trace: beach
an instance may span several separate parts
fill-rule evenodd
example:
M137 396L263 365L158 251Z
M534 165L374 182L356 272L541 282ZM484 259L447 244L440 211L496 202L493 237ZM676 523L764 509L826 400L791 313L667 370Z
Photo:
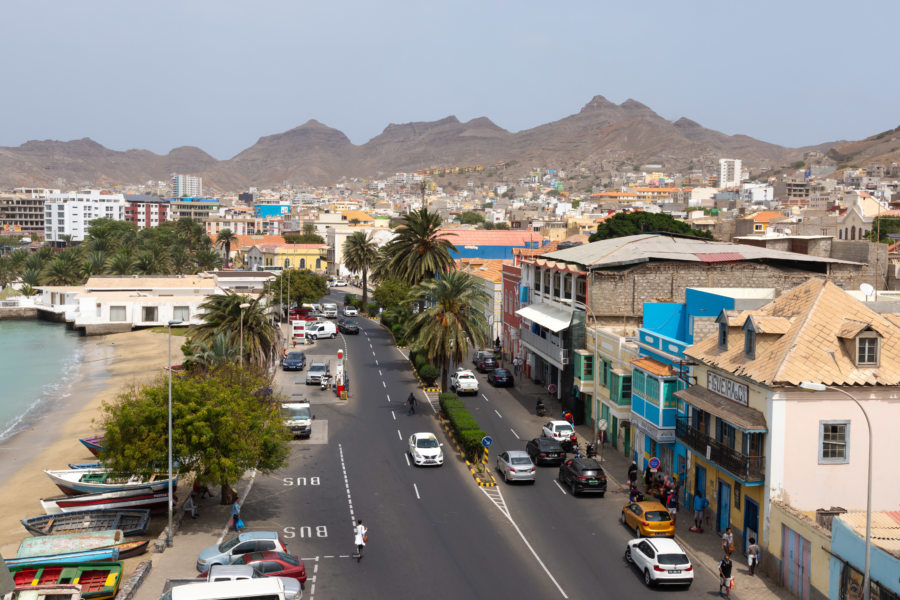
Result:
M146 330L86 338L82 363L73 376L71 394L29 427L5 442L0 448L0 539L0 555L13 557L22 539L30 535L19 522L23 518L44 514L38 499L62 493L44 473L43 469L66 469L69 462L91 462L96 460L77 439L100 432L101 406L104 401L112 401L130 384L147 382L164 371L168 361L168 335ZM185 338L178 336L172 338L172 362L178 364L182 359L180 348Z

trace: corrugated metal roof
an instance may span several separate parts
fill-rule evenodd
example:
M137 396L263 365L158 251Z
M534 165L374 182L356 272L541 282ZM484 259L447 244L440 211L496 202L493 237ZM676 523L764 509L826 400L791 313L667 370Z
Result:
M900 511L880 511L872 513L872 527L871 534L872 544L900 559ZM866 529L866 511L852 511L834 517L840 519L848 525L857 535L864 538Z

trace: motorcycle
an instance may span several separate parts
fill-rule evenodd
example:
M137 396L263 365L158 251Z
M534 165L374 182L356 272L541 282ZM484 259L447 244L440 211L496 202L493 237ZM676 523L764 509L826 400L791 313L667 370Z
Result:
M330 377L326 376L322 376L321 378L320 389L324 391L328 389L330 381Z
M538 400L536 404L536 412L537 416L542 417L546 416L547 412L547 408L541 400Z
M585 454L587 458L595 458L597 454L595 444L590 442L585 445Z
M567 453L572 453L578 451L578 443L577 436L573 433L571 437L566 440L562 440L560 443L563 450Z

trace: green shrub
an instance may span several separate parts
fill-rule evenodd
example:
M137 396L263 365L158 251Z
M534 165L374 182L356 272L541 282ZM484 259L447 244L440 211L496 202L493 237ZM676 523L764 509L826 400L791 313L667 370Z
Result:
M427 356L423 353L416 353L414 360L414 365L416 369L420 375L423 368L429 364Z
M379 306L376 302L371 302L367 305L366 309L370 317L371 316L375 316L378 314Z
M457 394L450 392L441 392L438 399L442 410L445 412L453 408L464 408L465 406L464 402L458 398Z
M480 460L483 454L483 447L481 441L486 434L485 432L479 429L467 430L458 434L458 439L463 450L469 460L473 462Z
M440 373L438 369L432 365L426 364L419 370L419 374L423 381L427 386L432 386L437 378L439 377Z
M457 408L447 411L447 415L452 427L457 434L467 430L472 430L479 429L478 423L468 410L464 408Z
M354 294L349 293L345 295L344 300L344 305L347 306L354 306L354 302L356 301L356 298Z
M398 323L396 323L391 326L391 331L398 345L403 345L403 327Z

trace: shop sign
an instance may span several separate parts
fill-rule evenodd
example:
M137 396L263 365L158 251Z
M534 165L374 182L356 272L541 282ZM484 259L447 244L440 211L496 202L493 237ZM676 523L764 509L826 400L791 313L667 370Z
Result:
M746 406L748 405L749 391L748 386L717 374L707 370L707 389L712 392Z

